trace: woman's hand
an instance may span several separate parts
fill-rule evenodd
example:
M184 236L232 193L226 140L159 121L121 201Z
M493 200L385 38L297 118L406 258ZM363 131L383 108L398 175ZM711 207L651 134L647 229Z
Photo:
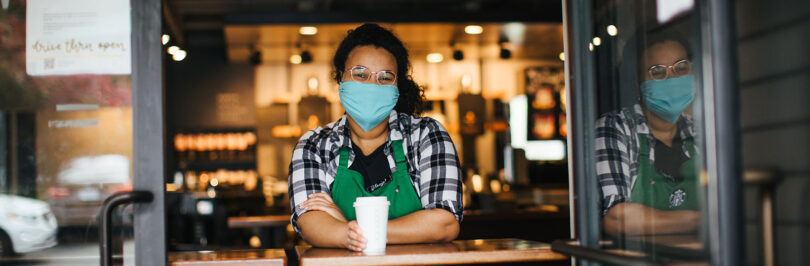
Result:
M627 202L623 202L612 207L602 219L603 228L608 234L615 235L639 235L662 234L682 234L695 232L700 227L700 212L691 210L660 210L637 203Z
M356 220L348 223L347 235L346 238L346 248L353 251L358 252L362 252L365 248L367 243L367 239L362 235L362 231L358 224Z
M339 221L346 223L347 221L339 207L335 205L330 195L326 193L315 193L308 196L308 199L299 205L299 208L311 211L315 210L324 212L328 214Z
M363 236L360 228L356 221L347 222L347 221L339 207L335 205L330 195L326 193L315 193L310 195L309 195L307 200L299 205L299 208L311 211L322 211L337 220L347 225L346 230L344 246L348 249L357 252L359 252L366 248L367 239Z

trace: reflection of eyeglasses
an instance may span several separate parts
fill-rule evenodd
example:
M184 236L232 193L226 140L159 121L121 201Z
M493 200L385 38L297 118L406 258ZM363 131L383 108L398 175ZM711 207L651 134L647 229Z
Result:
M692 64L688 59L683 59L670 66L661 65L657 65L653 66L648 69L648 73L651 78L655 80L662 80L668 78L669 74L668 69L672 69L673 76L675 77L685 75L691 72L691 68Z
M376 74L376 80L378 84L383 85L392 85L396 80L396 75L394 72L387 70L377 71L379 72L370 71L366 66L357 65L348 70L352 80L359 82L364 82L369 80L372 75Z

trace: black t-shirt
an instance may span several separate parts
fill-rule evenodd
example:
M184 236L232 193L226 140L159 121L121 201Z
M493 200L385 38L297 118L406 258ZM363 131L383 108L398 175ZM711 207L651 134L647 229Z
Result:
M656 139L655 154L654 166L656 170L671 182L676 183L680 183L684 178L681 173L680 170L681 165L690 159L684 154L683 149L684 141L679 137L677 136L673 139L671 147Z
M350 169L359 172L364 178L364 184L365 188L369 193L384 185L392 180L392 175L387 158L383 150L385 145L382 145L366 157L358 146L353 145L353 149L355 154L355 158L349 168Z

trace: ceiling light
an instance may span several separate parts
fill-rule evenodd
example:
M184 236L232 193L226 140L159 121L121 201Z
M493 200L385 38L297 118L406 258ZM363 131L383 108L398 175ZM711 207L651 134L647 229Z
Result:
M452 55L453 59L458 61L463 60L464 56L463 52L460 50L455 50Z
M170 41L170 36L167 34L163 34L162 37L162 44L165 45Z
M608 25L610 26L607 26L607 31L610 36L616 36L618 34L618 30L616 26L612 25Z
M187 52L184 50L177 50L176 52L172 54L173 60L177 61L181 61L185 59L187 55Z
M297 54L293 54L290 58L290 63L295 64L301 64L302 62L302 60L301 55Z
M168 53L173 55L178 51L181 49L177 46L170 46L167 50Z
M483 30L482 26L478 25L467 25L465 28L465 33L473 35L481 34L483 31Z
M510 23L506 23L502 28L502 33L510 42L514 44L519 45L524 42L525 36L526 28L525 24L516 22L512 22Z
M427 55L427 61L431 63L438 63L443 61L443 57L442 54L438 53L431 53Z
M594 49L594 45L591 43L589 43L588 46L589 51L593 51Z
M602 42L601 43L601 38L597 37L594 37L592 41L593 45L596 46L600 46Z
M313 35L317 34L318 30L317 27L313 26L303 26L299 28L299 34L302 35Z
M472 177L472 181L473 189L476 193L479 193L483 191L483 179L480 175L476 174L475 173Z
M317 91L319 84L317 77L311 76L307 81L307 88L311 91Z
M561 61L565 61L565 54L566 53L562 52L559 54L559 58Z
M466 88L465 89L470 87L472 83L472 76L469 74L464 74L461 79L462 88Z

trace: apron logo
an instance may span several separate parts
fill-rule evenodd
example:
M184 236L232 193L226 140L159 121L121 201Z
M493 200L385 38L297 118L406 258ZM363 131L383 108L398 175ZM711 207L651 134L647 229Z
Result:
M669 198L670 208L677 207L681 206L684 202L686 198L686 191L680 188L671 193L671 194Z

